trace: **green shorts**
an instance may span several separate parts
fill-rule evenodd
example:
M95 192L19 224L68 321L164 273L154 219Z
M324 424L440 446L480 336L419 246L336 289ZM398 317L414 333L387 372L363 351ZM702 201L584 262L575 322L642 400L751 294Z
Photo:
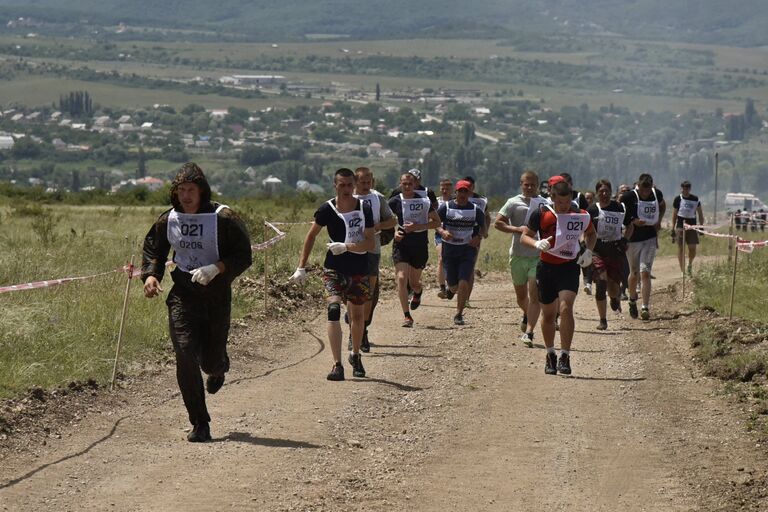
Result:
M536 270L539 259L538 257L510 256L509 261L510 272L512 277L513 285L520 286L525 284L530 280L536 280Z

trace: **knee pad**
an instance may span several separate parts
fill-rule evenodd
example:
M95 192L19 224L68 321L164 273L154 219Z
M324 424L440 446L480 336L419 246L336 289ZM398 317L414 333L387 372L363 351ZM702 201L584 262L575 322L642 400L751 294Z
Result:
M595 294L596 300L602 301L606 300L606 296L607 284L605 280L600 280L596 282L596 289Z
M335 322L340 321L341 313L341 305L338 303L328 303L327 313L328 321Z

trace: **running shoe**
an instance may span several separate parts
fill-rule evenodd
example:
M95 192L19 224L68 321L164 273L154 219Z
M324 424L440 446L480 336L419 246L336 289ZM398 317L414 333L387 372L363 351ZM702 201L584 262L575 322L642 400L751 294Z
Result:
M644 306L641 309L640 316L642 320L649 320L650 316L649 310L648 307Z
M528 318L527 320L527 315L524 314L520 324L521 331L524 333L526 332L527 328Z
M353 368L353 376L361 378L367 376L364 368L362 362L361 354L349 354L349 361Z
M557 371L562 374L566 375L570 375L572 373L570 365L569 354L561 353L559 360L557 364Z
M445 294L445 298L448 300L452 300L455 295L455 292L454 292L449 289L447 289Z
M194 426L190 433L188 434L187 439L190 442L204 442L211 441L212 439L208 422L197 422Z
M206 381L205 387L209 394L214 394L221 389L225 381L225 375L208 375Z
M403 320L402 327L407 328L412 328L414 323L414 322L413 318L409 315L405 315Z
M327 376L327 380L332 381L345 381L344 374L344 368L340 362L334 365L331 371Z
M364 332L363 337L361 344L361 351L366 353L370 352L370 343L368 337L368 333L367 328Z
M590 283L585 283L583 289L584 292L588 295L592 295L592 284Z
M441 287L441 288L437 295L440 299L446 299L447 297L447 290L443 287Z
M636 300L629 299L629 313L631 318L636 319L638 318L638 310Z
M546 356L545 374L550 375L557 375L557 355L553 352L548 352Z
M528 333L524 333L522 334L520 339L525 346L529 348L533 348L533 341L534 335L533 331Z
M619 298L610 298L610 306L611 310L616 312L620 312L622 311L621 306L621 302Z
M423 292L418 292L420 293L413 292L413 293L410 300L410 309L412 310L416 310L420 306L421 300L421 296Z
M598 330L607 330L608 325L606 319L600 319L598 326L595 328Z
M454 324L458 326L465 325L464 319L462 314L456 314L453 320Z

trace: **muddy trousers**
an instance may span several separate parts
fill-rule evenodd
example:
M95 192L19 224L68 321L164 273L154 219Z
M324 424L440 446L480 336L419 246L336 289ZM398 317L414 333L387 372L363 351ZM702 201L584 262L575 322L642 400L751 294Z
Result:
M209 422L210 418L206 405L204 385L201 370L209 375L222 375L229 370L229 360L226 349L230 322L231 302L231 293L218 297L178 296L172 289L166 301L169 312L169 330L176 358L176 369L178 385L189 416L190 423Z

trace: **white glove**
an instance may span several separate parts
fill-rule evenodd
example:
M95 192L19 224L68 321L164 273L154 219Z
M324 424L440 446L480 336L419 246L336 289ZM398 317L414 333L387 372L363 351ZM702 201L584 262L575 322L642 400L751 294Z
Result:
M306 270L303 268L297 268L296 270L289 279L298 283L299 284L304 284L304 283L306 279Z
M328 249L332 252L333 255L338 255L342 254L347 251L347 247L345 243L341 242L331 242L327 244Z
M591 265L593 257L592 256L592 251L589 249L585 249L583 253L577 258L577 264L583 267L587 267Z
M196 269L192 271L192 277L191 281L205 286L211 282L220 272L219 268L214 264L210 264Z
M535 244L535 248L542 252L545 252L550 250L551 246L548 240L544 239L540 240L538 240Z

